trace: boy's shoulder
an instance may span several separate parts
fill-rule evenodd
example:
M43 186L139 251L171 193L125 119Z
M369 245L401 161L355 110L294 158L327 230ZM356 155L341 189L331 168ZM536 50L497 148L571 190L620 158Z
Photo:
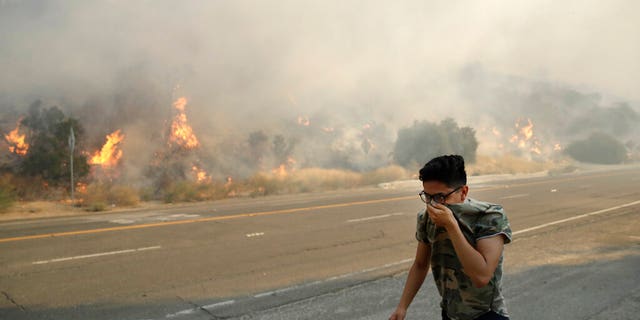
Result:
M455 211L460 214L470 214L477 215L490 214L494 213L504 214L504 210L502 205L494 203L479 200L471 198L467 198L464 202L459 204L455 205Z

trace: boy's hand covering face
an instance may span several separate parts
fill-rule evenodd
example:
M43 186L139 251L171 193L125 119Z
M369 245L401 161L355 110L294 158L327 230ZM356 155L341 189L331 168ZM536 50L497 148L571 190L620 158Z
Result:
M451 209L445 205L438 203L432 202L427 205L427 212L431 220L436 226L443 227L447 229L457 224L455 217Z

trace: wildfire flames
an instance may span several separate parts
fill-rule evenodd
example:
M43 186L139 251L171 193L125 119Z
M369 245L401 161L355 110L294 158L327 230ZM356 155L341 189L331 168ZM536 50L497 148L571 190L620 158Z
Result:
M9 132L9 134L5 136L6 141L10 144L9 149L10 152L15 153L22 156L26 155L29 148L29 145L25 142L26 136L25 134L19 134L20 120L17 125L15 129Z
M80 182L76 183L76 189L75 187L76 192L82 193L86 193L87 191L87 184L85 183Z
M287 163L283 163L278 167L273 169L272 172L275 175L279 177L286 177L289 173L287 169L288 167L292 169L296 162L292 157L289 157L286 162ZM293 171L293 169L290 170Z
M310 121L308 117L304 116L298 116L298 118L297 123L302 126L308 126L310 125Z
M531 120L527 119L525 124L522 120L516 122L515 126L517 133L511 137L509 141L514 144L516 144L519 148L524 149L528 147L530 152L540 155L542 153L540 144L538 140L534 138L533 128L534 126Z
M192 171L196 178L196 181L199 183L206 183L211 181L211 178L206 171L202 169L195 165L192 166Z
M169 137L169 144L173 143L187 150L192 150L198 148L200 145L199 141L194 132L193 128L189 125L185 111L185 108L188 102L187 97L179 97L173 104L178 113L177 113L172 122L171 127L171 133ZM207 172L199 166L197 162L192 164L191 169L193 175L198 183L207 183L211 182L211 178Z
M170 141L175 143L187 149L193 149L199 146L199 142L193 131L192 127L188 124L187 119L185 112L185 107L188 101L185 97L181 97L174 102L173 105L179 113L175 116L171 126L171 132Z
M525 148L527 142L532 138L533 134L533 125L530 119L527 119L527 125L522 126L520 121L516 122L515 126L518 131L516 134L511 137L510 142L517 144L521 148Z
M112 167L116 165L121 157L123 153L120 149L120 144L123 140L125 136L121 134L120 130L116 130L116 131L106 136L107 141L103 146L100 151L96 151L93 156L89 161L90 164L96 165L100 165L104 167Z

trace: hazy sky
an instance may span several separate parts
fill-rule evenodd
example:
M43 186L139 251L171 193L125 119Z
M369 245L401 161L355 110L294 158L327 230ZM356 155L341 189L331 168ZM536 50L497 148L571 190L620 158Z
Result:
M337 95L358 90L364 81L367 86L390 86L400 91L422 81L433 81L468 63L480 63L492 71L563 82L578 86L584 86L634 100L640 99L636 84L640 82L640 18L640 3L635 1L298 1L35 1L1 0L0 5L0 91L3 95L32 93L45 94L56 90L92 92L111 89L122 72L143 65L160 81L177 82L210 95L241 89L255 91L258 96L303 95L311 91L332 90Z

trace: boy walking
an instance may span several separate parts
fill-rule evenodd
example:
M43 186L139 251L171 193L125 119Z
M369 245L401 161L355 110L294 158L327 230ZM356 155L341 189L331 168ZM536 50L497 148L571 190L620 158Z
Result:
M431 159L420 171L420 179L423 185L423 191L418 194L427 207L418 214L416 237L418 242L415 260L411 268L399 304L389 320L403 320L410 304L424 281L430 266L441 298L442 320L468 320L509 319L501 287L503 254L503 246L511 241L511 231L508 220L501 206L472 199L467 197L469 191L463 157L458 155L449 155Z

